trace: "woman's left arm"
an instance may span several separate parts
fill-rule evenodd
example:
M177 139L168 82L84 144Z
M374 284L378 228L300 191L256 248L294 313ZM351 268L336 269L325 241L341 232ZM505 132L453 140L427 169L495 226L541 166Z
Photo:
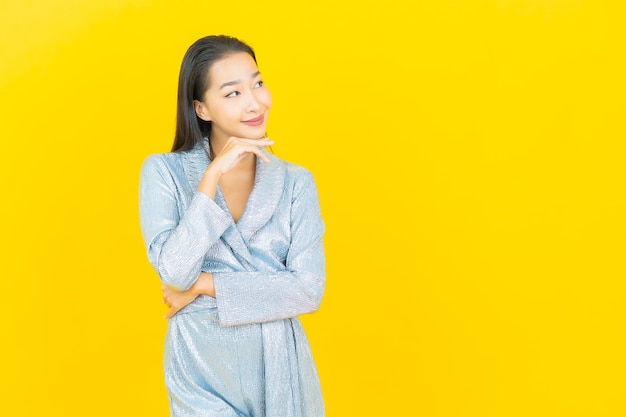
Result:
M296 184L291 209L291 242L286 261L286 271L225 272L213 273L213 280L221 326L228 326L263 322L294 317L302 314L314 312L319 308L325 288L325 261L323 243L324 224L321 215L316 187L312 176L307 170Z

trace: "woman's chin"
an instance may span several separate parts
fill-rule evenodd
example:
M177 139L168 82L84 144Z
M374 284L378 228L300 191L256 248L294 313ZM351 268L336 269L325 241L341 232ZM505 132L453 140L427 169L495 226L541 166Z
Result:
M249 136L250 139L259 140L267 138L267 133L265 132Z

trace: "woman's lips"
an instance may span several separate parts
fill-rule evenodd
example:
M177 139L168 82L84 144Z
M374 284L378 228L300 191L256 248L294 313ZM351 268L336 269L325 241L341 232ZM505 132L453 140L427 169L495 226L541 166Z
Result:
M253 119L247 120L241 122L249 126L259 126L263 124L264 120L264 116L263 114Z

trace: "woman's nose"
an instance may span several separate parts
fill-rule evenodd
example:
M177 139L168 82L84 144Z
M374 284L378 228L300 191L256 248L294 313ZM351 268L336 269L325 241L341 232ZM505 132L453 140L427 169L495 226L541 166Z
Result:
M247 110L250 111L257 111L261 108L261 104L258 98L255 94L254 92L251 92L248 104L248 106Z

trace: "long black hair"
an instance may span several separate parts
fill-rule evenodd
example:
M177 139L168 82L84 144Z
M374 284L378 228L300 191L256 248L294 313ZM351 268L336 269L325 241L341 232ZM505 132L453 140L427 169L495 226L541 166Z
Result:
M205 93L209 87L209 70L215 62L231 54L241 52L247 53L256 61L255 53L251 47L239 39L224 35L213 35L199 39L190 46L185 55L182 62L179 76L177 106L176 130L172 152L183 151L191 149L210 135L211 123L201 119L196 115L193 100L202 100Z

